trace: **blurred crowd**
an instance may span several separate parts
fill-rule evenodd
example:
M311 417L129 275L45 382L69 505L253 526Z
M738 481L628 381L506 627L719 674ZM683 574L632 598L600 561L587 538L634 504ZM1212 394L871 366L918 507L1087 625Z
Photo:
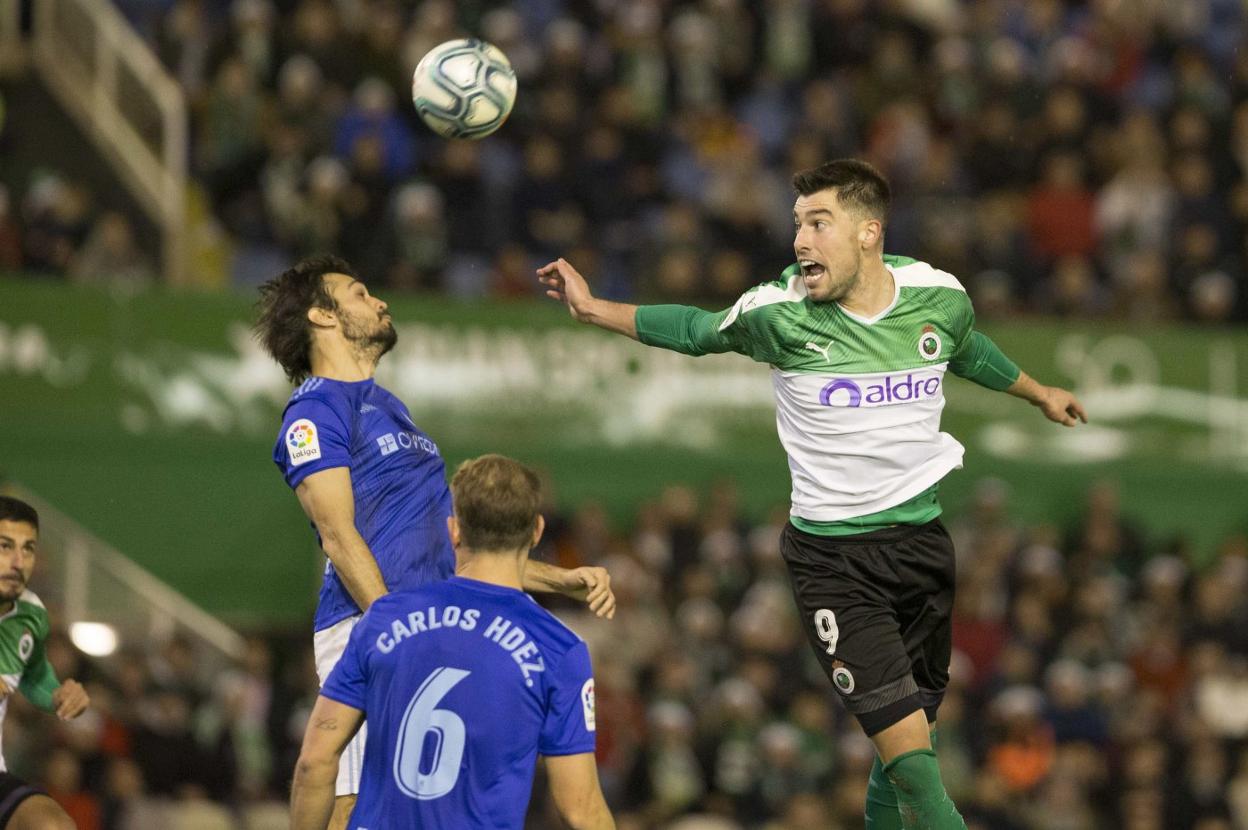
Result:
M1016 522L1006 484L984 479L966 510L945 518L957 544L959 571L951 684L939 715L937 746L945 781L972 830L1234 830L1248 827L1248 536L1227 537L1212 560L1196 571L1184 539L1155 540L1124 510L1113 482L1097 482L1086 493L1079 520L1064 528ZM735 486L724 481L703 493L675 484L644 505L622 533L591 503L569 514L547 507L548 535L539 555L561 564L602 563L610 569L620 608L613 622L598 620L573 603L553 609L589 642L596 672L599 773L621 830L848 830L859 828L873 749L823 676L799 626L777 542L785 510L758 524L743 519ZM186 640L126 655L112 672L93 671L62 637L55 637L48 651L60 675L86 677L95 707L83 720L63 725L18 704L6 722L3 748L11 769L43 783L71 812L82 829L284 827L283 801L317 682L304 632L283 642L250 639L245 658L229 671L209 673ZM535 830L561 827L539 779L529 826Z
M611 296L725 300L778 273L791 258L791 173L839 156L865 156L890 176L896 195L886 248L932 262L962 278L987 316L1024 312L1144 320L1186 318L1212 322L1248 319L1248 57L1245 7L1237 0L1115 2L1111 0L537 0L505 4L483 0L115 0L186 91L192 110L192 166L208 203L233 245L225 268L234 284L252 284L303 253L336 250L388 288L436 290L463 296L532 294L532 265L564 254ZM410 70L432 45L468 33L489 39L508 53L521 82L515 111L501 132L481 142L443 141L420 124L410 103ZM128 256L123 216L93 223L72 205L75 185L53 177L64 198L51 199L35 184L11 206L0 198L0 263L48 268L47 235L63 240L50 264L91 276L113 269L151 277L151 265Z

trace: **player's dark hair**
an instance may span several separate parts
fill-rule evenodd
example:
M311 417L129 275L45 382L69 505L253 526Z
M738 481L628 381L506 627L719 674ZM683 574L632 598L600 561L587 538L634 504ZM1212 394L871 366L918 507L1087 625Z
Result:
M457 519L463 544L472 551L511 551L530 545L538 517L541 494L539 478L535 472L521 463L502 455L488 454L464 462L459 466L450 483L454 513Z
M25 502L16 498L8 496L0 496L0 521L9 521L29 524L37 531L39 527L38 513L32 506Z
M259 312L254 328L255 335L269 353L281 366L292 382L299 383L311 374L311 324L306 313L313 307L336 311L337 306L323 279L326 274L337 273L359 278L351 266L340 258L329 255L319 255L304 259L260 287L260 297L257 304Z
M828 162L815 168L797 173L793 176L792 185L799 196L808 196L823 190L836 188L839 204L848 210L858 211L883 222L887 219L891 198L890 188L884 176L870 163L854 159L840 159Z

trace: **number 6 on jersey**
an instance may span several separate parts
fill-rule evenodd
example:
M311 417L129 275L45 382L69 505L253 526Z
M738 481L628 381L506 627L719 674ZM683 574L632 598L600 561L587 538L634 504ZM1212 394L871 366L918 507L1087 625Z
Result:
M426 801L442 797L453 789L459 777L466 739L466 731L463 719L450 710L436 708L439 702L461 681L469 675L468 671L446 667L436 669L427 677L409 703L403 717L395 752L394 777L401 791L410 797ZM428 774L420 771L427 737L431 732L434 740Z
M834 655L839 637L839 630L833 611L826 609L820 609L814 613L815 630L819 639L827 644L825 650L828 655Z

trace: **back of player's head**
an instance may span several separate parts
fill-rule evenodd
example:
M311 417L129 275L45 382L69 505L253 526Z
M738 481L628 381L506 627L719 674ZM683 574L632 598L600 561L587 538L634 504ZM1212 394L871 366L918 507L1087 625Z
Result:
M254 328L256 336L271 355L281 366L290 380L297 383L305 379L311 372L311 324L307 312L314 307L335 310L336 304L324 282L324 275L338 273L357 278L356 274L348 263L336 256L322 255L304 259L260 287L259 314Z
M0 521L9 521L29 524L37 531L39 527L38 513L32 506L25 502L16 498L8 496L0 496Z
M541 494L539 478L533 470L510 458L495 453L462 462L451 480L453 506L463 544L472 551L510 551L530 545L538 518Z
M792 185L799 196L809 196L820 191L836 188L839 204L847 210L858 212L883 222L887 219L891 198L890 188L884 176L870 163L854 159L839 159L793 175Z

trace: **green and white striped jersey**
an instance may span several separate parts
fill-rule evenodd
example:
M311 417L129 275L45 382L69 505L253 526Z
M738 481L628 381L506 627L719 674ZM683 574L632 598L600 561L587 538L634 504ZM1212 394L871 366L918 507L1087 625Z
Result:
M791 513L797 523L843 522L889 510L930 491L951 470L961 466L964 449L954 438L940 430L946 372L952 359L970 340L974 322L973 308L964 289L954 276L913 259L886 255L883 261L895 280L894 302L870 320L853 314L834 302L811 302L797 265L789 267L778 281L765 283L746 292L732 307L716 314L699 311L676 327L661 318L667 306L642 306L637 314L640 341L692 354L735 351L771 366L779 437L787 453L792 482Z
M50 628L47 612L41 600L31 590L25 590L15 602L14 607L0 618L0 676L11 690L19 690L36 706L46 711L52 711L51 694L59 685L53 669L46 659L45 644ZM0 725L7 711L8 696L0 701ZM0 771L7 769L0 753Z

